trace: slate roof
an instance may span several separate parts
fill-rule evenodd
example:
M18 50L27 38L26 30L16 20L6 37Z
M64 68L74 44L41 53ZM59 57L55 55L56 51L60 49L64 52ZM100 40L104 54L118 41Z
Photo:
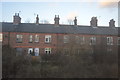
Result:
M34 23L22 23L18 25L13 25L13 23L9 23L4 22L0 23L2 24L2 32L9 32L7 31L12 32L21 32L36 33L65 33L80 34L88 34L103 35L118 35L118 27L115 27L111 28L107 26L106 27L104 26L98 26L97 28L89 26L84 26L80 25L74 26L76 25L62 25L46 24L41 24L37 25ZM120 30L119 33L120 35Z

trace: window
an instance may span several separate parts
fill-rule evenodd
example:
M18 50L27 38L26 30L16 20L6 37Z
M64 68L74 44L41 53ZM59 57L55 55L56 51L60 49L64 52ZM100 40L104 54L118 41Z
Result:
M51 41L51 35L45 35L45 43L50 43Z
M110 53L113 51L112 47L107 47L107 52Z
M33 36L31 34L29 37L29 42L32 43L33 41Z
M118 37L118 45L120 45L120 37Z
M113 37L107 37L107 45L113 45Z
M21 43L22 43L23 35L16 35L16 42Z
M28 54L32 55L33 57L35 55L33 49L34 48L28 48Z
M51 54L51 48L45 48L45 53L47 54Z
M96 37L91 37L90 40L90 45L95 45L96 43Z
M16 56L22 55L23 49L21 48L16 48Z
M39 42L39 35L35 35L35 42Z
M80 54L80 49L75 50L77 51L77 54Z
M69 36L68 35L64 35L64 43L68 43L69 41Z
M34 48L34 50L35 56L39 56L39 48Z
M28 48L28 54L32 53L33 52L33 48Z
M3 36L1 32L0 34L0 42L2 42L3 38Z
M69 49L68 48L64 48L64 55L68 55L69 53Z
M79 43L80 42L80 38L81 37L77 36L74 38L76 39L76 43Z
M81 36L80 39L80 44L84 44L84 42L85 40L83 36Z

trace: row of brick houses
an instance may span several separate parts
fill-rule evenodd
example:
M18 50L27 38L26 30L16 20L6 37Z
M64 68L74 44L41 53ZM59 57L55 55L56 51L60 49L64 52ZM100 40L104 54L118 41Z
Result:
M92 17L90 22L90 26L78 25L77 24L77 18L75 17L74 21L74 25L71 25L59 24L59 19L60 21L59 15L55 15L54 22L54 24L40 24L38 14L36 18L36 23L21 23L21 19L19 15L19 13L15 13L15 14L13 17L13 22L10 23L6 22L2 22L2 33L1 33L3 38L2 39L2 44L5 45L9 45L17 50L18 53L25 53L23 52L30 54L28 53L34 52L35 54L35 56L39 56L41 54L52 54L57 53L57 51L69 52L72 48L75 52L79 53L80 49L84 46L86 49L86 51L88 47L89 52L92 53L95 51L99 51L107 53L118 51L118 47L120 44L120 36L117 35L120 34L119 27L115 27L115 22L112 18L111 21L110 19L109 26L98 26L98 22L97 17Z

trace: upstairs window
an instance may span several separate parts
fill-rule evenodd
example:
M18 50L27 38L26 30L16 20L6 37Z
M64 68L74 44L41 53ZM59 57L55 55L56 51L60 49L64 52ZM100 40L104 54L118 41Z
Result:
M91 37L90 40L90 45L95 45L96 43L96 37Z
M118 37L118 45L120 45L120 37Z
M107 37L107 45L113 45L113 37Z
M1 32L0 34L0 42L2 42L3 38L3 36Z
M35 35L35 42L39 42L39 35Z
M50 43L51 41L51 35L45 35L45 43Z
M85 39L84 36L81 36L80 39L80 44L84 44L85 43Z
M16 35L16 42L18 43L22 43L23 35Z
M33 41L33 36L31 35L29 35L29 42L32 43Z
M76 39L76 43L79 43L80 42L80 38L81 37L77 36L74 38Z
M69 36L68 35L64 35L64 43L68 43L69 41Z
M45 48L45 53L47 54L51 54L51 48Z

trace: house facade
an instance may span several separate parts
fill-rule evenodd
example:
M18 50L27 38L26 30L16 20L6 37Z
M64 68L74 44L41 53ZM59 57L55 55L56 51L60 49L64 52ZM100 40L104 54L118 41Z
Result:
M75 16L74 25L69 25L59 24L59 19L60 21L59 15L55 15L54 22L54 24L40 24L38 14L36 18L36 23L21 23L21 19L18 12L13 17L13 22L9 23L5 22L0 23L2 24L2 33L0 34L2 37L1 36L2 45L9 45L17 50L18 53L24 53L26 54L35 53L35 56L38 56L44 54L54 54L60 51L66 52L67 53L72 52L79 53L83 48L89 52L90 53L98 52L105 53L113 53L118 51L118 47L120 44L120 38L119 33L120 35L119 27L115 27L115 22L112 18L111 21L110 19L109 26L98 26L98 22L97 17L92 17L90 22L90 26L78 25L77 24L77 19Z

